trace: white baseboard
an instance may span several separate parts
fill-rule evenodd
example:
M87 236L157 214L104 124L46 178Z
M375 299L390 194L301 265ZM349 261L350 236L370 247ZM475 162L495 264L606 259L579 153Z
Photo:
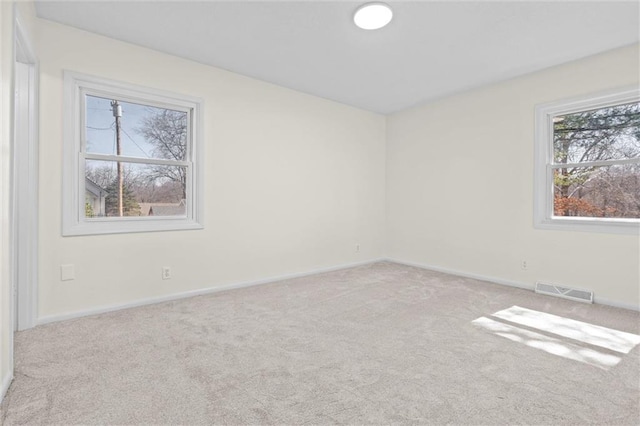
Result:
M387 261L404 265L411 266L443 273L485 281L497 284L534 291L534 285L487 276L450 269L416 262L405 261L393 258L386 258Z
M303 272L270 277L265 279L241 282L219 286L200 289L132 301L67 313L51 315L38 318L37 325L94 315L141 306L181 299L235 289L265 284L339 270L385 261L406 265L488 282L533 291L535 285L526 283L514 281L472 273L415 262L401 260L393 258L378 258L370 260L340 265ZM601 298L595 297L594 303L636 311L640 311L640 306L622 303Z
M2 380L0 390L0 403L3 401L10 386L13 379L13 375L11 371L10 370Z
M594 293L594 303L613 307L618 308L626 309L636 311L640 311L640 305L629 304L615 301L612 301L608 299L604 299L600 297L597 297Z
M534 285L530 284L477 274L460 271L421 263L400 260L393 258L387 258L383 260L391 262L420 268L449 274L469 278L485 281L497 284L534 291ZM594 303L609 306L636 311L640 311L640 305L628 304L609 300L594 296Z
M125 309L176 300L219 292L234 289L266 284L296 278L304 277L321 273L330 272L379 262L386 259L377 258L365 261L339 265L302 272L270 277L264 279L240 282L224 285L153 297L127 302L104 306L66 313L40 317L37 321L37 325L41 325L66 320L105 313Z

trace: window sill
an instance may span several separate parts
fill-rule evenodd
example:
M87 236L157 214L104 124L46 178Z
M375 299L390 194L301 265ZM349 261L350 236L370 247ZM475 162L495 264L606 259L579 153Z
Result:
M146 219L135 218L125 219L107 220L101 219L91 220L63 227L62 237L76 236L114 234L135 233L151 232L172 231L191 230L204 229L203 225L196 221L183 218Z
M549 218L533 223L536 229L565 231L572 232L583 232L604 233L615 234L640 235L640 221L635 219L621 220L600 219L588 218Z

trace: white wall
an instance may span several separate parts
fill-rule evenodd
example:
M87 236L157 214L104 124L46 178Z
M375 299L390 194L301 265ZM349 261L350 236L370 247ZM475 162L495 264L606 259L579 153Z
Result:
M538 280L594 290L597 300L638 308L640 280L640 241L639 236L541 230L533 228L534 108L536 104L637 83L640 75L638 45L616 50L447 98L389 116L387 123L387 250L391 258L496 279L531 287ZM528 261L528 270L521 270L520 260Z
M9 210L10 162L11 152L10 148L11 98L11 68L13 60L13 18L12 7L10 3L2 2L0 6L0 62L1 105L0 148L0 401L12 377L11 354L11 340L12 336L10 300L11 288L9 277Z
M385 117L192 62L39 19L37 45L40 53L40 262L39 317L46 319L60 315L159 296L376 259L384 255L385 189ZM205 230L120 235L61 237L61 188L63 69L205 98ZM76 280L64 282L60 280L60 264L75 264ZM173 279L161 281L161 266L171 266Z
M637 237L613 235L534 230L532 225L533 111L535 104L638 81L638 47L625 48L449 98L387 117L387 118L217 69L43 20L37 20L37 46L40 53L40 272L39 315L43 319L155 297L375 259L388 254L391 258L532 286L537 279L594 289L599 300L638 306L640 244ZM205 184L206 230L195 231L61 238L62 78L65 69L205 98ZM59 268L61 264L75 264L77 280L61 282ZM163 265L172 266L174 279L162 282L159 271ZM526 272L519 268L523 258L530 264Z

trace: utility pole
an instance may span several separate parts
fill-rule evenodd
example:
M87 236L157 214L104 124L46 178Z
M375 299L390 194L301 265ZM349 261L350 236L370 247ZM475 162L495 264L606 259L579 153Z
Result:
M113 115L115 119L116 139L116 152L117 156L121 156L121 125L120 121L122 116L122 108L117 100L112 100L111 103ZM123 167L122 164L119 160L117 164L118 204L118 215L122 218L124 215L123 197L124 181Z

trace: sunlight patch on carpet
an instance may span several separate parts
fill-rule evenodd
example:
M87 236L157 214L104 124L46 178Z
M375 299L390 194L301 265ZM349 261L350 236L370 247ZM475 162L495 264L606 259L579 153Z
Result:
M574 320L517 306L512 307L492 314L493 318L481 317L471 322L472 323L495 334L508 339L545 352L605 369L613 367L621 361L621 354L627 354L640 343L640 336L638 335ZM606 351L598 350L592 346L602 348Z

